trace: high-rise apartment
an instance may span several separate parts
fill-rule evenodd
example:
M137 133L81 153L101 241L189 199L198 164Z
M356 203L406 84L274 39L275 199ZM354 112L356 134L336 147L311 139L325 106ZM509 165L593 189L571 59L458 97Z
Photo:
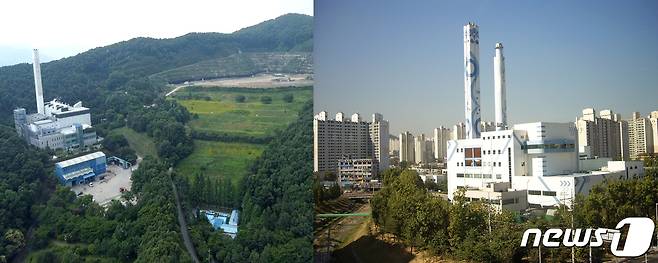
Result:
M353 114L348 120L342 112L338 112L333 120L328 118L328 114L325 110L315 115L313 124L314 138L314 172L333 172L337 170L339 160L350 159L374 159L378 164L379 171L388 168L388 121L383 120L382 114L373 114L373 122L364 121L358 113Z
M399 161L402 162L404 161L410 163L415 163L415 152L414 135L407 131L405 132L400 134L399 141L400 139L400 144Z
M653 145L653 135L652 126L649 118L645 118L641 117L639 112L634 112L632 115L632 119L628 120L629 153L629 157L632 159L638 159L642 155L654 152Z
M602 110L599 117L593 108L587 108L582 111L583 115L576 122L576 126L578 130L578 136L579 152L590 157L605 157L622 160L622 138L620 132L620 123L618 118L619 114L615 114L610 110Z
M450 130L442 126L434 129L433 143L434 149L434 157L437 161L442 162L445 160L446 156L447 143L450 139Z

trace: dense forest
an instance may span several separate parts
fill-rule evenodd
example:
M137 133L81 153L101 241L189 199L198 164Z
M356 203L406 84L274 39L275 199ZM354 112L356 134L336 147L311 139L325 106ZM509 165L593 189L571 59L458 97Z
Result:
M13 130L5 127L0 127L0 171L0 231L3 235L0 239L0 262L10 260L27 245L32 250L39 250L31 259L37 262L85 262L85 256L93 256L100 262L130 261L143 262L166 261L164 262L188 261L187 255L180 244L180 235L177 231L178 226L175 218L174 203L166 164L147 157L133 175L133 188L126 198L136 197L137 204L113 202L107 209L103 209L88 196L77 197L69 188L59 186L52 174L52 167L45 152L34 149L19 138ZM68 245L55 246L44 250L51 242L61 242Z
M210 33L193 33L171 39L138 38L95 49L67 58L42 64L45 99L59 98L71 104L80 101L92 110L92 121L99 135L107 137L104 150L130 160L137 158L122 136L110 136L110 131L125 125L154 138L160 159L145 158L133 175L133 188L123 196L132 202L112 202L106 210L93 202L90 196L77 197L69 188L60 187L52 173L53 167L48 153L27 145L13 130L12 109L24 106L30 113L35 111L32 65L28 64L0 67L0 125L0 183L0 262L12 261L29 247L31 261L40 262L191 262L181 242L171 184L172 180L185 190L189 183L175 174L169 174L167 169L189 154L193 147L191 134L185 125L192 117L188 111L174 101L162 98L166 83L150 78L152 74L209 59L227 56L239 52L310 51L312 46L312 16L288 14L230 34ZM310 126L310 120L304 118L292 126L281 135L291 141L272 140L270 149L254 167L253 174L225 205L239 205L243 196L249 210L241 220L245 237L232 240L212 230L206 220L191 224L197 247L197 251L213 251L213 258L223 262L246 262L258 257L270 262L279 259L307 261L312 256L310 226L312 221L311 194L305 199L305 179L310 173ZM279 148L288 148L287 163L283 162ZM266 192L267 202L247 202L261 197ZM249 233L271 236L266 240ZM310 105L304 115L311 116Z
M538 258L538 249L519 247L523 232L529 228L538 228L545 230L552 227L563 228L583 228L594 226L614 228L621 219L633 216L653 217L658 199L658 174L656 170L647 170L646 176L641 179L615 181L594 187L588 196L578 196L573 210L561 206L554 217L524 217L508 211L498 213L482 201L468 202L461 191L457 193L452 203L430 195L426 186L415 172L407 169L391 169L384 174L384 187L380 192L376 193L372 201L372 215L380 233L394 236L400 242L409 247L423 249L441 257L478 262L500 262L519 261L528 257L534 260ZM571 249L566 247L542 249L542 259L551 262L558 262L571 257ZM575 254L578 261L585 262L589 259L588 247L575 249ZM603 252L602 248L593 248L593 258L597 262L602 260Z

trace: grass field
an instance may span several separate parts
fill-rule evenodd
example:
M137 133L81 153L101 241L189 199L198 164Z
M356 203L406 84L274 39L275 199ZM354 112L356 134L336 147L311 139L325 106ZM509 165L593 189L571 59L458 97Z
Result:
M230 178L233 183L247 174L251 163L261 154L265 147L264 145L241 143L232 143L195 140L195 148L193 153L177 165L177 172L185 176L190 176L196 172L201 172L213 178Z
M284 129L291 122L297 118L297 112L303 107L304 103L312 98L312 88L259 89L247 88L242 89L230 88L209 88L182 89L176 93L175 98L181 104L186 107L189 111L198 115L198 119L193 119L189 124L193 130L214 132L232 135L264 136L271 135L274 131ZM272 104L263 104L260 99L266 95L272 98ZM283 102L283 97L290 93L294 98L292 103ZM235 98L241 95L247 99L242 103L236 102ZM184 97L197 99L180 99ZM198 99L202 97L207 99Z
M251 88L187 87L176 92L172 97L179 103L198 116L188 123L192 130L220 134L257 137L271 136L278 130L283 130L293 121L297 118L298 112L308 100L312 99L312 87L288 88L269 88L265 89ZM177 172L188 177L200 172L212 178L228 178L235 184L249 172L249 168L257 157L260 156L266 145L248 143L195 140L195 148L192 154L180 162L176 168ZM260 101L262 96L269 96L272 100L271 104L265 104ZM282 99L288 94L293 95L293 102L287 103ZM245 96L245 101L241 103L236 101L236 96Z
M131 148L134 149L139 156L144 157L148 155L158 158L157 149L152 139L143 133L139 133L130 128L126 127L124 127L117 129L113 130L112 132L120 134L124 136L127 140Z

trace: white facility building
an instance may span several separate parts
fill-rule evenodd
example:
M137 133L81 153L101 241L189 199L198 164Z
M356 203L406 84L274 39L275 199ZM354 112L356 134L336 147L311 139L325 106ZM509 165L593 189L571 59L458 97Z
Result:
M547 207L557 206L562 203L568 205L576 194L587 194L594 185L602 181L635 178L643 176L644 171L642 162L608 161L606 165L586 165L588 170L579 169L576 130L572 123L557 123L537 122L516 125L510 130L483 132L481 138L452 141L448 142L448 195L451 200L458 188L464 188L468 198L481 198L481 192L494 187L496 192L523 192L527 194L528 205ZM526 208L528 206L518 205L512 200L500 200L507 205ZM508 193L514 197L518 194ZM587 161L581 159L580 164Z
M458 131L452 140L447 143L447 162L448 198L454 200L456 191L463 189L465 198L469 200L482 200L489 203L498 209L523 210L530 206L539 207L554 207L561 204L570 205L577 194L588 194L594 185L611 180L623 180L644 176L643 163L636 161L625 162L595 159L579 160L578 133L575 123L562 123L540 122L517 124L510 128L507 122L504 60L501 43L496 43L496 54L494 58L494 70L496 102L495 109L496 131L490 131L484 126L480 135L477 125L473 125L473 120L479 121L480 111L475 106L479 104L479 86L477 82L477 43L477 25L470 23L464 26L465 40L464 45L466 65L465 92L466 135L463 140Z
M23 137L27 142L39 148L62 149L70 149L93 145L98 142L97 135L91 124L90 109L83 107L80 101L72 106L59 101L57 99L44 103L41 78L38 50L34 49L34 63L33 65L34 71L36 100L37 104L37 113L32 114L28 114L24 108L18 108L13 111L15 128L17 133Z

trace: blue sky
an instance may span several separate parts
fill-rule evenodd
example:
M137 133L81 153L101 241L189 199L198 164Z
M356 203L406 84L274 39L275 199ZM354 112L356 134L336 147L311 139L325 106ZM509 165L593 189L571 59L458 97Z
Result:
M429 134L435 126L451 126L463 120L463 25L472 20L480 26L481 98L483 120L493 121L493 57L495 42L502 42L505 46L508 110L508 118L512 124L537 121L573 122L585 107L593 107L598 111L608 108L629 118L632 111L640 111L643 116L658 108L658 1L428 1L320 0L315 2L314 64L315 72L315 111L328 110L332 116L338 110L350 115L355 111L369 117L373 112L380 112L390 121L392 135L407 130Z

